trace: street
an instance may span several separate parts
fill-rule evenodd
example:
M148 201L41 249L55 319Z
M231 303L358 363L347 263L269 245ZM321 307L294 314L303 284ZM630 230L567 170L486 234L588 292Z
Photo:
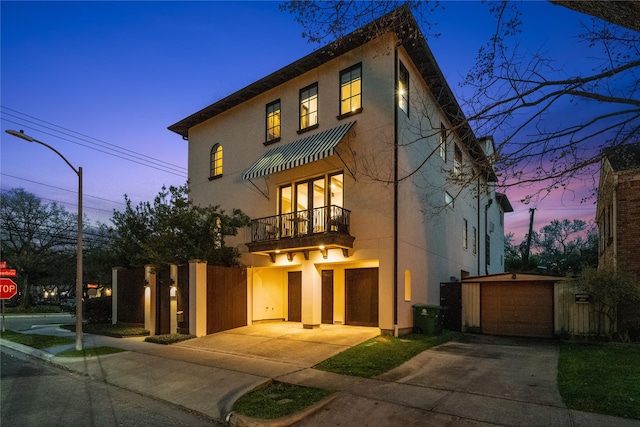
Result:
M0 351L1 368L0 373L0 418L2 425L23 426L66 426L214 426L219 425L201 416L183 410L176 406L150 398L62 369L4 347Z
M11 314L5 315L4 323L5 329L20 332L28 331L39 325L64 324L75 324L75 317L70 313L47 313L45 314L41 314L15 315Z

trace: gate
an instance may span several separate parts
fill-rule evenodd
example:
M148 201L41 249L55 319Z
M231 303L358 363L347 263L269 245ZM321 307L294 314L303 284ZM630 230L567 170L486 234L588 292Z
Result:
M246 270L238 267L207 266L207 334L214 333L247 325L247 279Z
M144 268L137 268L135 269L121 269L117 270L117 309L118 317L117 322L140 324L144 324L144 289L145 273Z
M440 283L440 304L444 309L444 316L442 322L443 328L454 331L461 331L462 327L462 286L460 282L452 282L448 283Z

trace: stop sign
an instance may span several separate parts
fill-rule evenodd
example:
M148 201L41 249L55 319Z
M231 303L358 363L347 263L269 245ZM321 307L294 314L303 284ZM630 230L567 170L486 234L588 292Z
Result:
M16 295L17 291L17 287L16 283L12 280L7 278L0 278L0 299L9 299Z

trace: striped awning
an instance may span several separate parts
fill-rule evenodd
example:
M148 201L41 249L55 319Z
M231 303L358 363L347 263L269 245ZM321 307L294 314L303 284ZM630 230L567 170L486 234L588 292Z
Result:
M311 135L287 144L270 149L255 162L243 175L243 179L247 180L285 170L325 158L334 154L334 149L351 128L355 122L346 123L331 129Z

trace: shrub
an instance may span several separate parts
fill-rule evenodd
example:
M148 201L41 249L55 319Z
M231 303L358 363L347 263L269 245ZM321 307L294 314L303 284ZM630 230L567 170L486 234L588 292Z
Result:
M101 297L86 300L83 302L84 306L83 309L84 315L84 319L91 323L108 323L111 321L112 309L112 297Z

